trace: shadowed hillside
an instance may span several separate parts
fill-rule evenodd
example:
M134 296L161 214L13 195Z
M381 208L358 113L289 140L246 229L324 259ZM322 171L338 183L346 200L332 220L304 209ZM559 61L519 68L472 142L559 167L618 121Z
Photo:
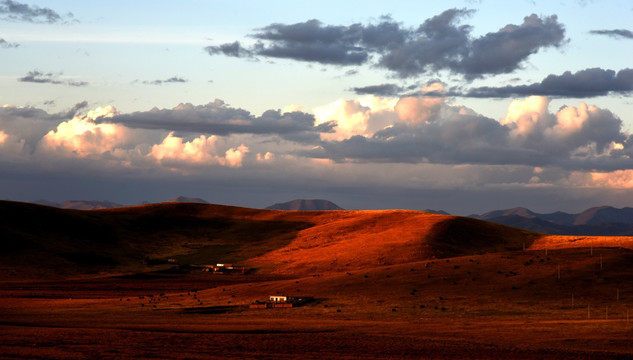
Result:
M86 211L60 209L32 204L2 201L0 205L0 269L17 277L46 276L71 276L81 274L132 272L156 270L145 265L144 260L161 263L173 258L180 264L213 264L218 262L239 263L257 268L261 272L293 275L354 270L440 258L490 253L542 247L545 240L553 248L587 246L588 242L575 240L571 237L543 238L542 234L468 218L405 210L365 211L276 211L191 203L169 203Z
M213 205L169 203L102 210L87 211L60 209L32 204L2 201L0 205L0 256L3 270L12 272L15 276L70 275L103 271L144 271L143 259L179 258L189 263L236 262L276 249L290 242L299 230L309 227L310 223L271 218L267 219L255 219L252 210Z

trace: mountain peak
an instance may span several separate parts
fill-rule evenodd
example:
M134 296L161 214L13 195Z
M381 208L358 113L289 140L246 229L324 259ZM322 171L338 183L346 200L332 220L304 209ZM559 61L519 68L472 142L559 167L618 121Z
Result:
M182 195L166 201L167 202L189 203L196 203L209 204L208 202L200 198L196 198L183 196Z
M478 218L486 220L487 219L491 219L503 216L509 216L514 215L528 218L532 218L537 217L535 213L528 209L523 207L516 207L509 209L492 211L485 213L478 217Z

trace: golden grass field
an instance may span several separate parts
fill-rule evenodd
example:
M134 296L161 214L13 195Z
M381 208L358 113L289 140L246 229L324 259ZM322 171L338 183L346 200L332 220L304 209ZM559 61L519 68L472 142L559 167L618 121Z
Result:
M465 218L412 211L342 211L302 212L270 211L197 204L167 204L94 211L68 211L7 202L0 204L2 247L0 297L0 357L15 359L171 358L192 359L422 359L588 359L633 358L633 238L623 237L550 236ZM229 262L255 268L250 274L214 274L195 268L175 269L173 264L146 265L140 260L147 258L175 258L182 264ZM249 309L248 304L278 294L315 298L301 307L278 309ZM76 258L82 254L98 261L94 265Z

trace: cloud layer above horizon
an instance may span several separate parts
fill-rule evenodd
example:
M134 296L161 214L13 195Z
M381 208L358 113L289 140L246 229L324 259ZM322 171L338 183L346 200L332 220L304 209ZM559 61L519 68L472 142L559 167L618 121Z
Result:
M257 117L242 109L230 107L220 100L204 105L181 104L172 109L152 109L148 111L121 114L111 105L68 117L86 105L80 104L66 114L50 114L41 109L6 106L0 109L0 153L4 163L12 162L13 166L38 171L64 169L71 172L105 171L142 177L173 173L196 178L213 176L225 168L242 169L239 176L252 176L263 168L280 173L308 168L310 173L329 172L340 166L349 169L396 164L425 174L427 168L455 169L469 167L470 175L452 184L443 181L444 174L426 174L420 185L435 187L485 187L507 185L505 177L494 180L482 175L487 172L507 173L513 183L528 186L550 186L561 185L615 187L632 187L633 165L633 136L624 130L621 119L609 111L583 102L551 112L548 97L535 96L513 101L503 119L495 120L464 106L452 104L442 97L417 97L387 98L367 96L349 100L342 99L314 109L314 115L291 108L284 111L272 109ZM330 173L330 181L342 184L357 180L348 173ZM423 90L441 91L441 83L430 83Z
M356 17L318 12L306 19L303 11L290 18L280 14L232 24L221 21L228 13L220 8L212 21L190 9L209 5L184 1L181 7L189 9L186 19L163 2L154 5L162 21L137 18L131 4L111 26L120 36L102 37L109 22L90 28L102 18L84 18L98 5L76 5L82 12L64 13L45 5L0 0L0 20L10 31L0 34L0 55L9 60L0 83L20 96L32 96L35 100L13 101L10 94L2 95L8 104L0 108L0 169L6 177L0 183L19 188L24 177L43 189L46 179L84 185L106 183L112 192L116 183L129 182L139 192L162 183L186 184L192 181L235 197L265 196L274 189L279 193L315 192L345 196L351 201L379 208L394 193L404 205L419 193L440 202L454 192L465 198L524 205L507 199L551 199L552 193L571 202L582 197L597 201L633 188L633 120L627 112L633 90L633 67L618 57L631 53L632 31L620 22L592 21L581 23L560 9L591 7L595 4L547 5L541 12L523 2L505 13L488 4L454 1L444 8L410 16L399 8L392 14L359 12ZM175 33L176 41L157 36L148 40L120 40L137 33L152 34L163 27ZM194 41L177 30L191 22L196 27L215 30ZM157 21L144 29L134 27L145 21ZM453 204L467 208L456 195ZM38 35L50 32L52 36L40 41ZM372 194L382 194L383 198L372 200ZM50 56L48 50L62 49Z

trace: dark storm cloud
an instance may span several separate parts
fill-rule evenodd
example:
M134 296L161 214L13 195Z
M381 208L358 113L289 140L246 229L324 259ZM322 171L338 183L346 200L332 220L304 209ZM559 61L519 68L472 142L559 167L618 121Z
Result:
M465 9L450 9L425 21L417 28L408 28L388 17L382 17L379 23L366 25L358 23L347 26L326 25L315 19L289 25L276 23L257 30L252 36L258 41L252 47L245 47L237 42L204 48L211 56L220 54L236 57L271 57L333 65L350 66L371 64L391 71L401 78L414 77L428 72L447 70L464 75L468 80L490 74L510 73L521 67L524 61L531 55L546 47L558 47L564 44L565 29L558 21L556 16L542 17L533 14L524 18L521 25L507 25L498 31L476 38L470 36L471 26L458 24L462 19L471 15L474 11Z
M17 43L13 43L9 42L2 38L0 38L0 47L3 48L16 48L20 46L21 45Z
M69 13L61 15L55 11L49 8L43 8L21 3L11 0L0 0L0 20L17 21L36 23L49 23L47 24L77 22L72 13Z
M175 83L186 83L190 81L177 76L175 76L170 78L163 80L143 81L143 84L150 85L159 85Z
M328 123L315 126L315 120L313 115L301 112L282 113L278 110L268 110L260 116L255 116L243 109L229 107L220 100L204 105L181 104L173 109L159 109L155 108L149 111L118 115L111 118L105 118L99 121L121 124L131 128L152 129L159 129L171 131L193 132L218 135L241 134L259 134L278 135L286 139L302 142L313 142L318 140L320 132L333 132L334 123Z
M28 72L28 74L18 79L19 82L23 82L45 84L64 85L76 87L80 87L90 85L84 81L62 81L58 79L58 74L46 73L36 70Z
M606 70L599 68L591 68L572 73L569 70L561 75L549 75L541 82L528 85L497 87L480 87L469 90L461 94L452 94L469 97L490 98L502 98L515 96L534 95L540 95L556 97L566 97L583 98L607 95L611 93L627 94L633 91L633 69L622 69L616 73L614 70Z
M590 34L601 35L605 35L614 38L619 39L623 38L628 39L633 39L633 32L629 30L623 29L616 29L612 30L593 30L589 32Z

